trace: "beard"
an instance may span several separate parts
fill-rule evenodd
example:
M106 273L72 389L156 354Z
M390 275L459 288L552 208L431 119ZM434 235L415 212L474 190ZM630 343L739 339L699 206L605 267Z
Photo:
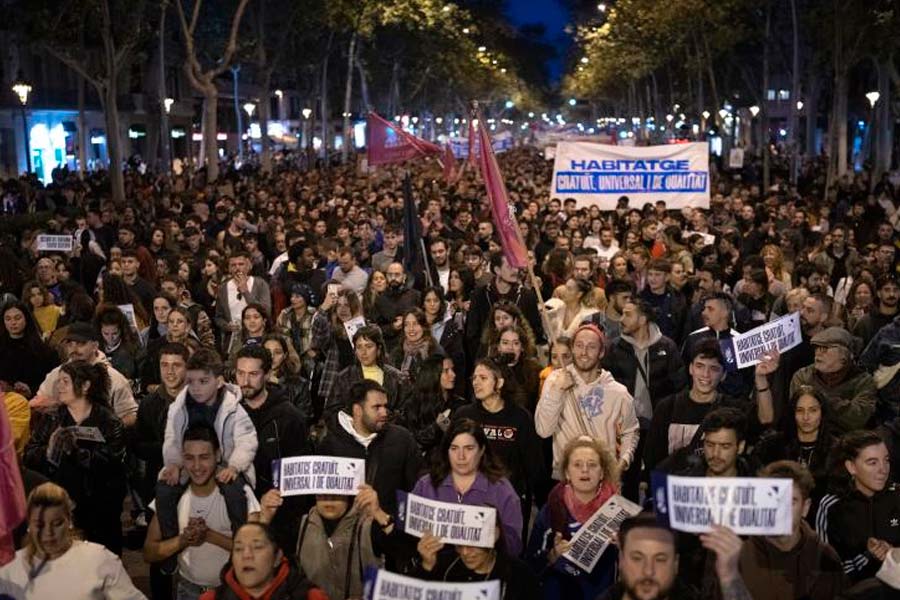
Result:
M243 399L249 400L253 400L257 398L262 392L266 388L264 383L262 387L257 388L249 386L244 386L240 387Z
M661 583L655 580L646 578L640 578L632 583L623 580L622 584L629 597L633 599L648 600L667 600L672 587L671 583L665 588ZM650 596L641 596L638 590L640 585L646 582L652 582L655 586L655 592Z

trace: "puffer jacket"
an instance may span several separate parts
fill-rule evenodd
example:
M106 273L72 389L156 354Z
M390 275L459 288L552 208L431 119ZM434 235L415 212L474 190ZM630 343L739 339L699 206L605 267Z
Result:
M553 437L553 477L559 480L562 476L559 465L564 449L568 442L582 435L587 435L600 438L626 466L633 462L639 436L639 423L635 413L633 399L624 385L618 383L608 371L601 370L598 379L589 383L584 382L572 364L562 369L556 369L546 380L535 413L535 424L538 435L544 438ZM562 389L560 382L564 370L568 372L576 384L569 390Z
M222 460L230 467L243 474L249 485L255 488L254 460L258 446L258 440L254 424L240 402L242 397L240 388L231 384L224 384L219 391L223 401L217 412L214 427L220 444ZM167 417L163 446L163 465L182 465L182 438L189 424L188 410L186 406L187 386L179 394L169 407Z

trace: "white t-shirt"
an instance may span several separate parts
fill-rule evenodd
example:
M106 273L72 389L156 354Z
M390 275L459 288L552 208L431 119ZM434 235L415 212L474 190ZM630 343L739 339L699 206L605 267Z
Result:
M189 581L203 587L214 587L220 584L220 571L230 558L229 552L214 544L207 542L199 546L189 546L178 555L178 566L180 575ZM179 532L183 531L187 526L190 518L203 517L208 528L230 538L232 534L231 520L228 516L225 500L218 487L209 495L205 497L194 495L189 486L177 504ZM248 515L260 511L260 505L251 488L245 484L244 488L247 499ZM155 510L155 500L149 507Z
M37 575L29 579L30 568L26 558L26 549L19 550L13 561L0 568L0 596L7 595L17 600L43 600L47 599L94 600L101 598L109 600L147 600L133 584L118 557L101 545L77 540L68 551L60 557L46 563Z

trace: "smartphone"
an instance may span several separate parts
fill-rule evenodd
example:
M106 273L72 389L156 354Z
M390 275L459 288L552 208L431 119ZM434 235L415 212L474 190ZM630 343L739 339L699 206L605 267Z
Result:
M338 284L329 284L327 287L327 292L328 294L333 296L337 296L340 290L341 286Z

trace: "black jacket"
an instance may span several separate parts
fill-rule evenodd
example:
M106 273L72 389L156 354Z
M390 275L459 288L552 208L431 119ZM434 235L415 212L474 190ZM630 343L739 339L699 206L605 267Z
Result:
M647 349L647 375L649 379L649 389L651 404L655 407L659 400L685 388L689 382L688 376L677 346L673 340L663 335ZM633 345L623 336L619 336L603 357L603 367L609 371L618 382L626 386L632 397L635 391L636 380L640 375L637 357Z
M256 474L256 495L260 496L273 487L271 461L282 458L307 454L309 450L307 427L298 409L290 402L287 394L277 386L269 386L267 400L257 409L251 408L245 400L241 403L254 425L259 443L254 460L254 467Z
M467 568L454 552L446 553L439 553L436 564L430 572L419 567L414 575L419 578L434 581L457 582L481 582L487 580L499 580L501 588L500 600L538 600L542 597L539 580L528 564L517 558L507 556L505 552L499 550L496 557L495 563L490 573L486 576L475 572Z
M298 408L291 403L289 395L279 386L269 386L267 400L257 409L253 409L243 400L241 404L248 414L255 427L259 444L254 460L254 467L256 475L256 496L260 497L274 486L272 479L272 460L308 454L310 450L306 423ZM309 497L301 496L292 496L284 499L284 503L276 514L271 527L282 547L295 548L299 527L300 518L308 508Z
M889 483L884 490L876 493L870 498L855 490L839 497L832 495L827 496L822 500L817 518L817 532L820 538L834 548L842 560L845 572L851 580L855 582L875 576L882 563L867 550L867 542L870 537L885 541L894 547L900 546L900 488L895 484Z
M695 588L681 582L680 578L676 578L674 587L666 597L666 600L700 600L700 595ZM625 587L618 582L596 600L622 600L625 596Z
M136 456L146 462L142 497L147 501L153 497L158 475L163 466L162 451L168 409L174 399L166 393L164 386L160 385L156 390L143 398L139 404L136 424L132 433L130 447Z
M319 445L318 452L323 455L362 458L366 460L366 480L377 492L381 507L390 514L396 513L397 504L396 491L411 491L417 480L421 466L421 460L416 442L411 433L402 427L391 424L387 425L366 448L343 428L336 414L329 417L327 433Z
M331 417L346 407L351 387L355 383L363 380L363 374L361 365L357 361L339 372L324 407L324 414L326 418ZM402 413L409 391L403 387L402 376L399 370L387 364L382 364L381 367L384 373L383 386L387 392L388 402L388 408L391 414Z

